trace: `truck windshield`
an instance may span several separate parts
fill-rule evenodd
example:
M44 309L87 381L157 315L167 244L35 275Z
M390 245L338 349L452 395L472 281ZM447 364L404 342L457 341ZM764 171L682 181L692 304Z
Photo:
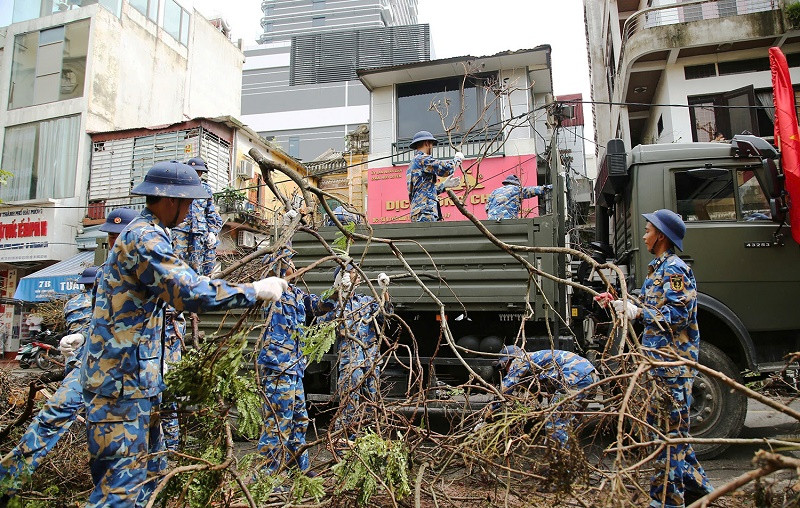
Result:
M767 200L752 170L739 170L708 176L683 170L674 172L677 211L687 222L710 221L770 221L771 217Z

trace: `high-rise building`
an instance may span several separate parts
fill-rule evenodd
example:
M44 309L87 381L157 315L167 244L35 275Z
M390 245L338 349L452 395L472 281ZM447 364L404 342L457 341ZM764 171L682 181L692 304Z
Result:
M260 22L264 31L258 43L269 43L282 40L287 40L297 35L333 31L417 24L417 0L263 0L262 5L264 16Z
M430 60L430 34L428 25L411 24L417 20L417 0L263 0L265 16L262 21L265 31L258 46L246 48L242 82L242 120L261 135L273 140L292 156L309 161L330 150L340 152L344 150L346 134L369 122L369 93L358 79L356 70L414 63Z

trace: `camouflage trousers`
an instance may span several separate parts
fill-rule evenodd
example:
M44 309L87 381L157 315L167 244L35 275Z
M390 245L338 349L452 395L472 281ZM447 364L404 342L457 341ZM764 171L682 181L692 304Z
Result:
M210 275L216 262L216 246L210 248L206 243L206 232L198 233L174 229L172 232L172 241L175 254L181 259L185 261L194 271L201 275Z
M680 508L684 506L684 493L686 489L699 493L707 493L714 490L697 459L691 444L676 444L665 448L655 458L655 470L650 486L651 507ZM662 399L667 407L660 414L651 406L647 416L648 423L659 429L669 438L689 438L689 409L692 400L691 393L693 378L685 377L653 377L654 382L659 388L667 391Z
M64 379L59 387L30 424L17 446L6 455L0 462L0 481L8 481L7 485L12 485L16 483L19 476L32 474L39 465L44 457L51 451L73 423L78 413L84 406L81 386L79 380L79 369L72 369ZM13 493L17 488L10 488L8 492Z
M358 412L358 407L362 398L368 402L376 401L379 388L380 366L378 361L380 353L378 345L374 345L368 348L366 352L358 345L354 344L341 349L338 368L337 391L340 397L341 413L333 428L338 429L352 425ZM365 416L374 413L374 408L370 408L365 411Z
M167 466L163 440L158 412L161 396L138 399L122 399L105 397L84 391L86 404L87 434L90 459L89 465L95 487L88 500L87 507L116 507L145 506L157 484L158 479Z
M438 215L435 213L425 211L421 212L412 211L411 216L411 222L438 222L439 220Z
M595 372L592 372L581 379L577 380L567 378L567 382L568 386L556 392L553 397L551 403L553 406L557 406L557 411L553 411L546 422L545 427L548 431L549 437L561 446L566 447L568 440L570 426L576 424L578 418L575 415L575 411L579 409L581 402L591 395L585 391L591 385L598 382L599 378ZM576 396L569 401L561 404L561 401L574 394Z
M265 416L263 432L258 443L258 452L268 460L263 471L269 474L277 472L282 466L288 466L294 463L302 471L309 469L309 460L307 450L298 456L297 451L306 444L305 437L309 422L306 405L302 376L295 374L288 374L259 366L260 378L266 397L263 407Z

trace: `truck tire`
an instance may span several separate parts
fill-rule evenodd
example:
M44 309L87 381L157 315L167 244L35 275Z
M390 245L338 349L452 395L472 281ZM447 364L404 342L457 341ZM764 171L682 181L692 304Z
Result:
M735 391L721 381L698 371L694 380L692 392L693 399L690 411L690 433L692 437L703 438L738 438L745 421L748 401L746 396L739 391ZM737 367L725 353L714 345L701 341L699 356L699 363L724 374L735 381L742 383L742 377ZM693 446L698 459L708 459L718 456L731 445L725 444L703 444Z

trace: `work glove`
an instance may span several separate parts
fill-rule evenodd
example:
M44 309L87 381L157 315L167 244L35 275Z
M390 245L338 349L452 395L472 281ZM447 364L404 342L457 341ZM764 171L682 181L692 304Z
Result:
M217 242L217 238L216 234L210 231L207 234L206 238L206 242L207 246L212 247L212 248L216 246Z
M333 286L340 291L348 291L352 288L352 283L349 272L342 270L337 276Z
M453 159L456 164L462 164L460 163L464 160L464 156L463 153L459 151L460 152L456 152Z
M450 176L442 182L442 188L444 189L457 187L461 185L461 181L460 177Z
M285 213L283 220L283 226L287 226L291 223L293 219L297 217L298 213L298 212L294 210L290 210Z
M547 192L551 192L553 190L553 186L552 184L542 185L541 188L543 193Z
M267 277L267 278L255 281L252 283L258 300L269 302L274 302L279 300L284 291L288 290L288 283L283 279L276 277Z
M615 298L610 292L604 292L599 294L594 297L594 301L602 308L607 308L611 302L615 300Z
M630 301L624 302L621 300L613 300L611 303L618 316L622 317L623 313L627 316L628 320L632 320L638 318L641 313L641 309Z
M382 272L378 275L377 280L379 286L384 290L388 288L390 283L390 279L388 275Z
M63 336L59 343L59 350L64 357L67 358L70 356L84 343L85 339L83 335L79 333L75 333Z

